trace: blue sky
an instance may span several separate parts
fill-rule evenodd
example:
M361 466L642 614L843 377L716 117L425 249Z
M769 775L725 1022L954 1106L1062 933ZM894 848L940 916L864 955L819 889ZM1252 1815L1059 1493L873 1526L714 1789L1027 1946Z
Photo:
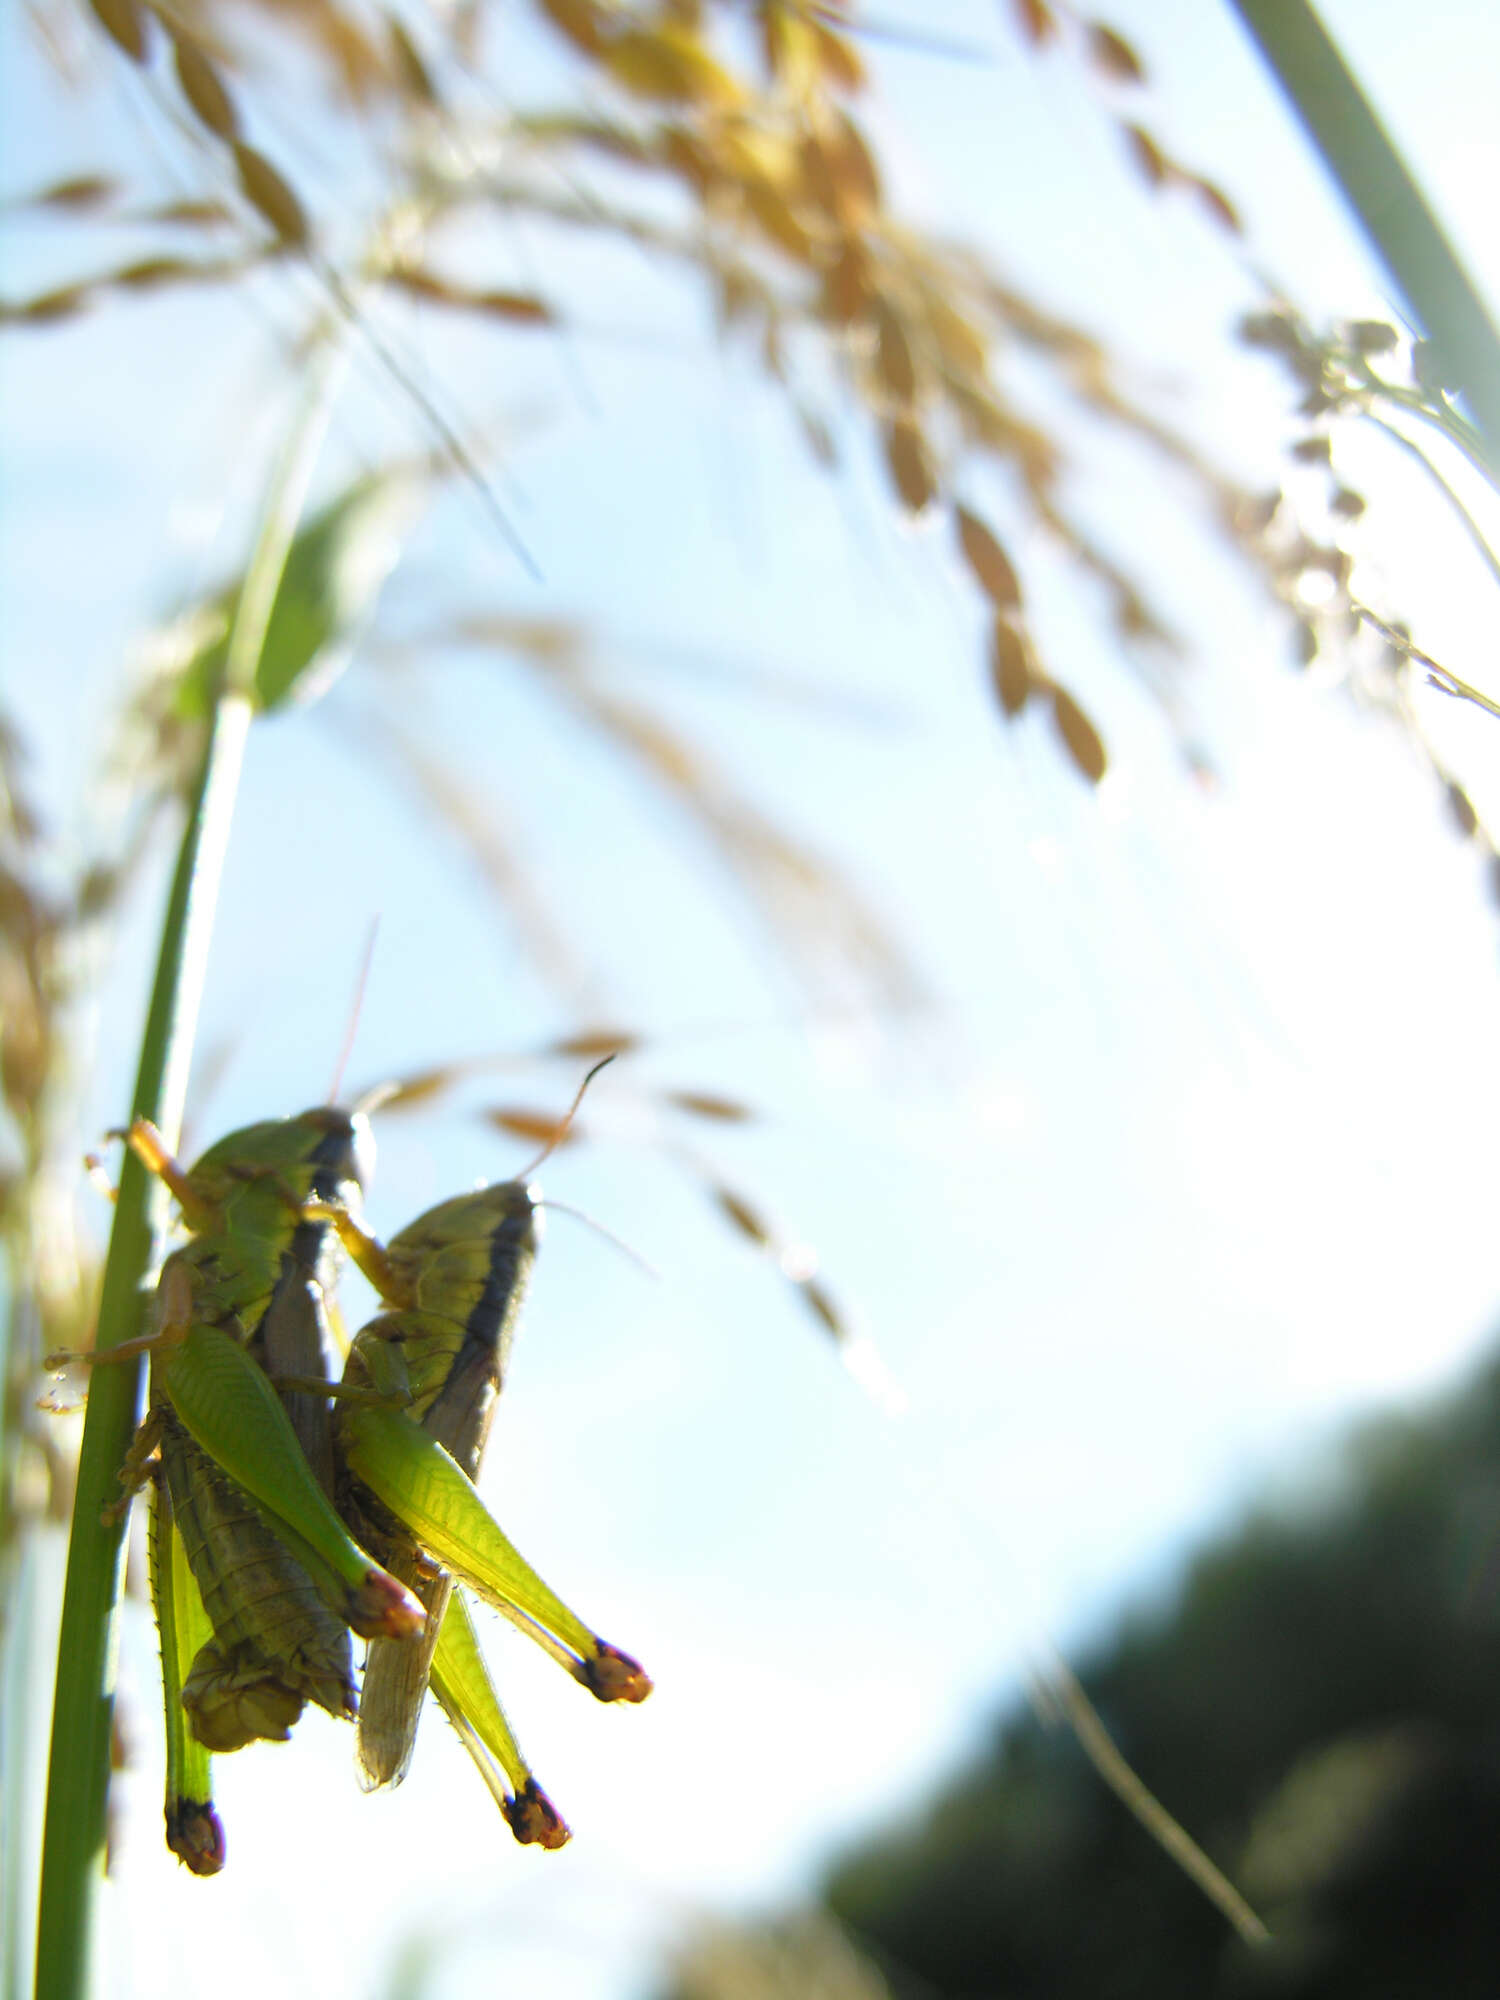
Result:
M378 1991L417 1908L452 1942L433 1991L464 1992L480 1969L543 1978L557 2000L629 2000L653 1951L696 1913L797 1894L838 1839L898 1810L978 1733L1046 1638L1075 1649L1270 1477L1296 1485L1345 1414L1450 1381L1491 1328L1496 948L1480 872L1404 743L1318 676L1296 677L1278 617L1139 455L1079 427L1076 494L1092 520L1133 550L1193 639L1189 694L1221 783L1196 789L1074 579L1039 542L1018 536L1040 633L1107 730L1116 766L1097 798L1068 772L1043 721L1002 728L976 673L980 623L943 541L890 519L872 463L814 480L780 404L708 342L695 300L619 257L574 268L614 336L506 353L507 376L469 391L514 437L507 490L546 580L526 582L461 495L437 504L386 591L381 630L418 628L436 601L597 621L632 693L658 690L743 787L834 856L908 945L927 1003L903 1029L817 1018L669 812L512 669L439 658L420 693L421 740L503 811L546 899L588 958L605 1010L652 1037L589 1108L601 1143L549 1162L545 1180L662 1267L653 1283L567 1217L553 1219L485 1483L511 1534L554 1585L657 1675L654 1701L627 1716L595 1708L541 1659L486 1627L516 1728L577 1836L561 1857L514 1850L454 1742L429 1719L411 1779L389 1798L357 1794L346 1733L311 1717L294 1743L220 1763L231 1866L214 1884L190 1882L159 1846L153 1634L138 1608L126 1628L121 1687L137 1745L107 1935L113 1993L154 1991L230 1940L227 1990ZM297 312L269 290L254 308L134 306L8 341L0 355L5 693L36 749L39 789L80 846L100 794L87 773L140 631L227 568L287 407L267 333ZM198 1115L201 1138L325 1094L370 917L382 924L353 1067L359 1079L536 1041L572 1026L477 887L472 868L368 753L353 685L256 733L225 891L202 1040L229 1059ZM910 214L986 244L1010 273L1110 337L1162 403L1260 485L1278 478L1286 392L1226 331L1255 293L1238 253L1180 202L1150 200L1118 169L1111 125L1065 64L1028 60L980 5L926 10L995 50L982 66L881 51L874 119ZM1379 286L1227 9L1136 1L1112 10L1153 70L1147 120L1172 150L1224 183L1251 223L1250 251L1317 318L1379 310ZM1348 0L1324 9L1495 297L1492 8L1446 6L1416 34L1404 5ZM704 1148L807 1243L906 1391L892 1417L856 1391L776 1275L715 1228L695 1182L644 1140L653 1083L730 1091L763 1115ZM1433 506L1356 441L1348 469L1372 490L1369 561L1431 650L1481 681L1494 609ZM130 81L66 98L40 70L13 13L4 26L4 189L83 165L172 156ZM387 1128L371 1215L387 1231L472 1180L514 1172L520 1155L463 1113L499 1089L491 1078L443 1115ZM131 909L101 1002L81 1147L121 1114L161 878ZM359 374L330 438L330 475L421 430L383 381ZM1499 736L1431 699L1477 798L1493 792ZM67 268L56 240L12 222L0 244L8 292ZM858 724L757 690L745 662L869 707ZM432 380L473 384L478 343L424 330ZM317 182L337 168L263 115Z

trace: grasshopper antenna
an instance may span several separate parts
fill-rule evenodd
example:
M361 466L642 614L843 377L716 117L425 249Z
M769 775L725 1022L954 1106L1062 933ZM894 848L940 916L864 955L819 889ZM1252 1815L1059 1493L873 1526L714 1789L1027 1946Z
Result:
M579 1221L592 1229L652 1280L661 1281L661 1270L623 1239L587 1212L571 1205L545 1198L533 1204L550 1211L561 1212Z
M380 919L378 914L372 919L365 943L343 1040L326 1102L331 1105L337 1103L352 1050L369 982Z
M596 1076L615 1059L617 1051L611 1051L589 1069L583 1078L568 1111L542 1150L513 1179L524 1185L530 1177L551 1155L566 1137L588 1088Z
M599 1072L615 1060L618 1051L611 1051L589 1069L579 1086L569 1110L542 1151L514 1179L524 1187L531 1175L563 1141L575 1117L587 1089ZM660 1280L660 1271L616 1234L584 1211L564 1203L543 1199L535 1205L570 1215L594 1230L653 1280Z

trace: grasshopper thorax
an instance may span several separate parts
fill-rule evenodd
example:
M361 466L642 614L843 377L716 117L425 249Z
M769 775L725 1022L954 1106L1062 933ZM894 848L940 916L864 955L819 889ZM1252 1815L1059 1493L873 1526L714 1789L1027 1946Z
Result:
M230 1133L204 1152L187 1173L186 1180L193 1194L206 1206L226 1209L240 1190L256 1180L280 1183L301 1201L313 1196L354 1205L373 1173L374 1141L366 1115L331 1106L319 1106L292 1117L261 1122Z

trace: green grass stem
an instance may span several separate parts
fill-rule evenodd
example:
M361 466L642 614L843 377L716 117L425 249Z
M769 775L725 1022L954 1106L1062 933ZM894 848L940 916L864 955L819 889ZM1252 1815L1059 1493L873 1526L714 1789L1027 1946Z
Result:
M1231 0L1379 256L1419 334L1434 341L1448 384L1463 399L1480 435L1490 478L1500 478L1500 335L1479 292L1447 240L1434 213L1308 0Z
M118 1606L123 1570L124 1522L104 1523L102 1513L121 1494L117 1475L140 1415L142 1366L134 1361L93 1370L79 1460L60 1632L43 1846L36 1971L37 2000L81 2000L88 1990L93 1908L104 1861ZM218 702L171 889L131 1110L172 1131L180 1118L182 1083L191 1046L206 940L194 935L210 926L251 706L241 694ZM101 1352L140 1331L145 1299L143 1284L157 1254L165 1192L129 1150L125 1152L101 1293L97 1345Z
M117 1476L141 1412L142 1368L133 1361L93 1369L79 1462L60 1629L43 1844L35 1977L36 2000L84 2000L90 1988L95 1904L104 1869L118 1609L123 1576L124 1522L104 1523L102 1513L121 1494ZM259 660L331 406L336 368L315 365L306 402L271 488L236 609L222 688L216 701L170 888L130 1115L149 1117L172 1143L180 1126L217 897L231 830ZM101 1352L134 1336L142 1327L146 1278L156 1262L165 1220L165 1190L126 1149L103 1278L96 1345Z

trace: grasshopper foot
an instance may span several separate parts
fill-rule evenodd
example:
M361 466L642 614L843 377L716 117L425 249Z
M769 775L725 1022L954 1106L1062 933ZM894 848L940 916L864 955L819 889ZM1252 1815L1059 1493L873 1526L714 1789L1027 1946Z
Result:
M221 1822L211 1804L179 1799L166 1814L166 1841L169 1848L190 1871L200 1877L212 1876L222 1869L226 1856L225 1839Z
M571 1839L571 1831L534 1779L528 1779L523 1789L501 1809L519 1844L538 1844L549 1851L560 1848Z
M598 1641L593 1656L580 1662L575 1675L601 1702L623 1701L638 1704L652 1693L653 1683L638 1662L608 1642Z

